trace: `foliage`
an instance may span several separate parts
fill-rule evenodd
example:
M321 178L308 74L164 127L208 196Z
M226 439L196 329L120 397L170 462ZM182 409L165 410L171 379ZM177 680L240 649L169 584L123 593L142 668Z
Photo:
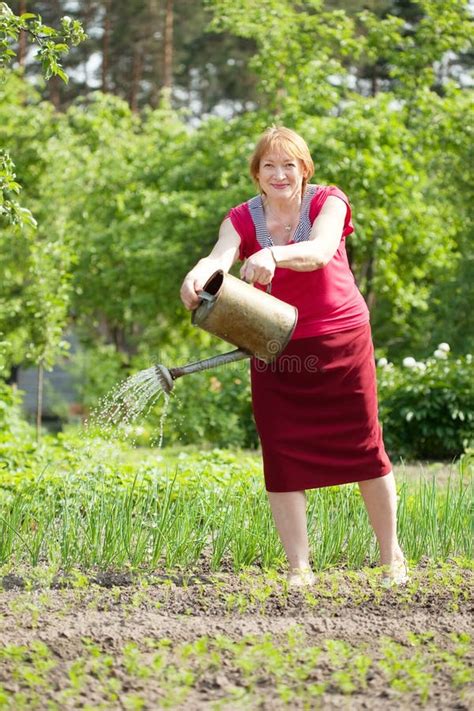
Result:
M397 88L397 93L407 99L415 98L422 87L433 87L436 79L436 65L442 61L447 52L454 53L468 51L471 45L472 33L472 19L470 15L469 4L463 0L445 0L441 3L434 0L416 0L412 5L418 14L417 21L406 22L405 18L388 13L386 17L380 19L375 13L365 10L359 13L359 20L364 30L365 41L363 50L369 60L386 62L389 68L389 75Z
M0 218L6 218L12 225L28 225L32 227L36 227L36 221L29 210L21 206L11 195L19 195L21 187L15 180L15 167L8 153L4 149L0 149Z
M210 555L212 568L218 569L228 560L236 570L248 565L258 564L265 568L281 565L283 555L264 489L259 458L238 450L196 452L157 450L135 451L122 442L97 438L63 434L58 438L47 437L23 462L7 464L2 475L0 490L0 561L36 566L41 561L65 570L79 566L86 571L96 566L121 568L194 566L205 552ZM471 476L466 468L463 475L452 474L446 487L437 487L434 479L400 487L399 514L400 537L407 556L416 561L427 555L436 558L472 554L472 541L468 534L471 501L467 494ZM330 487L308 492L308 514L314 564L320 570L344 562L357 567L376 557L376 549L358 486Z
M472 355L456 358L449 356L444 357L437 352L438 356L417 362L410 358L406 361L409 365L396 366L391 363L378 368L378 383L380 410L380 418L384 425L384 440L389 452L410 459L449 459L457 456L473 444L474 420L474 384Z
M61 21L61 30L57 30L43 23L40 17L32 13L24 13L19 16L15 15L6 2L0 2L0 87L5 80L10 65L17 54L17 50L13 49L18 41L21 33L27 33L38 48L36 59L40 62L46 79L57 76L67 83L68 77L61 65L61 55L68 52L71 46L76 46L86 38L80 22L64 16ZM14 165L8 153L2 149L0 153L0 218L16 225L28 225L32 227L36 227L36 222L30 211L20 206L16 201L11 198L10 193L18 194L21 186L15 182Z
M112 344L98 343L93 346L82 346L75 352L64 359L63 366L67 372L71 374L81 407L81 412L88 412L96 407L102 398L112 391L123 379L128 370L126 356L115 348ZM61 409L66 403L59 402L58 404Z
M12 196L19 193L20 185L15 181L14 166L8 152L0 151L0 219L16 228L0 232L0 251L5 278L0 296L0 336L2 340L1 373L6 363L15 365L27 358L50 368L63 347L62 334L68 313L68 284L71 255L62 241L34 240L33 231L37 224L30 211L20 206ZM61 31L43 24L41 18L31 13L24 13L19 17L3 1L0 5L0 81L5 82L9 65L17 52L11 48L18 40L21 32L27 33L39 47L37 57L41 64L45 77L59 76L64 82L68 80L61 66L60 57L86 38L81 23L65 16L61 21ZM6 122L2 124L3 133L8 133L7 125L12 122ZM23 103L29 91L21 91ZM25 136L21 130L19 134L25 145ZM28 143L26 152L31 151ZM25 110L19 113L31 113Z
M7 374L11 366L24 362L43 362L48 368L53 364L58 353L63 350L62 332L68 316L69 302L69 273L72 257L71 250L65 239L64 221L59 225L59 212L54 213L58 228L53 236L42 223L43 212L51 213L50 204L45 205L43 211L39 205L42 201L39 177L47 168L44 152L44 143L55 133L58 121L49 105L41 102L38 93L28 86L19 77L11 76L2 86L6 101L0 104L0 142L8 146L17 158L17 169L20 173L29 205L39 219L39 227L32 229L23 221L23 226L5 226L0 232L0 267L3 275L0 290L0 330L3 334L5 363L0 364L0 374ZM10 111L12 104L16 106L15 112Z
M349 58L356 59L360 51L360 43L354 34L354 22L341 10L325 10L322 0L294 4L288 0L266 0L256 3L251 0L211 0L208 4L214 16L211 28L216 31L228 31L256 42L257 50L249 65L260 77L261 105L270 115L294 112L298 114L328 111L337 104L347 86L347 72L343 63Z
M21 409L21 394L0 380L0 479L4 479L5 471L34 471L35 467L33 463L35 461L36 443L34 439L32 428L24 421Z
M418 0L413 4L419 14L416 23L390 13L390 3L362 10L353 17L344 9L328 9L322 0L307 0L296 3L286 0L266 0L256 3L251 0L208 0L208 6L213 12L212 30L229 32L256 42L257 51L249 64L259 77L262 97L260 106L280 116L290 117L292 122L302 114L320 114L342 104L341 99L350 98L350 88L354 78L354 65L361 63L386 63L391 81L384 89L408 100L417 95L421 88L434 86L435 67L448 51L457 52L467 51L470 47L471 21L468 5L464 0L449 0L441 4L432 0ZM386 13L379 12L388 8Z
M22 31L27 33L32 41L38 46L37 59L41 63L46 79L56 75L66 82L68 78L61 65L61 56L69 51L71 46L76 46L86 39L81 23L66 16L61 19L61 29L57 30L43 23L41 17L31 13L24 13L19 16L15 15L6 2L0 2L0 79L4 79L6 70L18 53L12 48L18 42L19 36Z
M21 412L21 396L19 392L0 380L0 430L6 434L10 435L17 434L21 434L24 430L24 424Z

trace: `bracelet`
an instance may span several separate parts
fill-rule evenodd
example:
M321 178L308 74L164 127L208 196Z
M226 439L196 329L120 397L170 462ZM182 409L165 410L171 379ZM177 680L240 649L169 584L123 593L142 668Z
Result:
M275 266L279 266L278 265L275 255L273 251L273 246L272 246L268 248L273 258L275 265Z

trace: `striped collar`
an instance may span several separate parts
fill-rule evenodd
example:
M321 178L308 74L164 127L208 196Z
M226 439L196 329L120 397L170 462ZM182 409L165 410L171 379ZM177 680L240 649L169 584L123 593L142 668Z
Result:
M255 228L257 241L262 248L274 246L267 227L261 194L250 199L247 203ZM318 185L307 185L303 198L300 211L300 219L293 236L291 242L299 242L309 240L312 225L309 217L311 201L318 189Z

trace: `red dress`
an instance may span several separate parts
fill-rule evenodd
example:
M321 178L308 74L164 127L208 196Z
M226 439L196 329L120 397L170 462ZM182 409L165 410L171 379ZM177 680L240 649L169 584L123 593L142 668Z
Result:
M343 192L332 186L308 186L302 203L300 223L292 241L308 240L311 226L329 195L335 195L347 203L346 219L338 250L326 267L308 273L278 267L272 283L272 295L298 307L298 324L292 339L281 356L268 365L254 358L251 363L252 400L254 416L262 448L266 489L275 492L294 491L360 481L384 476L391 471L391 464L385 451L378 419L375 365L368 310L350 269L345 248L345 237L353 231L350 206ZM240 255L242 259L271 244L260 199L256 197L230 211L229 216L241 239Z

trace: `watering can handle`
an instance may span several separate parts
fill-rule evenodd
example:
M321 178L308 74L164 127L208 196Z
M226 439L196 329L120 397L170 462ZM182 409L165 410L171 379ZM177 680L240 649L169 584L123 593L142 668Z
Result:
M198 292L198 295L201 300L202 301L206 301L210 303L214 302L216 297L213 295L203 290Z
M211 308L217 297L203 290L196 293L200 300L199 304L196 310L199 308L204 312L202 313L207 313Z

